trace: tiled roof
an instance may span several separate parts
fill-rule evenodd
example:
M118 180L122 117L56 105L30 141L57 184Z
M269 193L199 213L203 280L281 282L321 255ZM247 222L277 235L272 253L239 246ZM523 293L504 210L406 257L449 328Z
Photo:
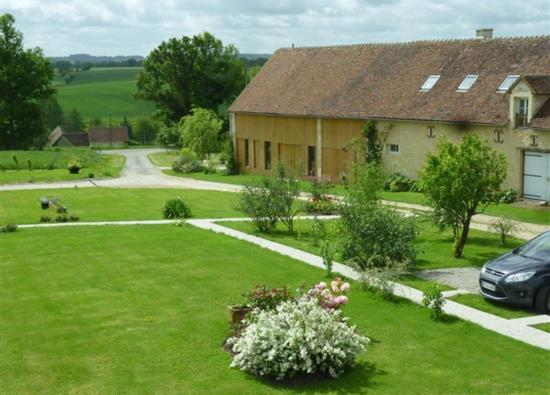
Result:
M118 126L110 128L100 127L96 127L90 128L88 132L90 145L99 144L108 144L111 142L116 144L125 143L129 140L127 126Z
M550 36L537 37L431 41L391 44L379 44L287 49L278 50L230 107L230 111L236 112L325 117L400 119L483 124L506 125L509 117L508 94L497 93L498 88L507 75L550 75ZM480 76L468 92L455 92L458 86L467 74L475 74ZM442 76L429 92L420 92L420 88L428 76L433 74Z
M62 135L74 146L88 146L89 144L89 137L87 133L66 133Z
M62 137L63 133L63 129L59 126L58 126L49 134L47 144L45 145L52 146Z
M550 94L550 75L543 75L535 76L530 75L522 77L526 81L533 91L534 94Z
M550 129L550 98L539 110L531 120L529 126L535 129Z

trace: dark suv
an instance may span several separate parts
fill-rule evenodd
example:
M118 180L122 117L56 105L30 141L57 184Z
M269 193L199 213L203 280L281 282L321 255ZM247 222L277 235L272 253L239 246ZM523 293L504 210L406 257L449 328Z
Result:
M479 281L481 295L488 299L523 306L534 307L536 312L550 314L550 230L517 248L486 263L481 270Z

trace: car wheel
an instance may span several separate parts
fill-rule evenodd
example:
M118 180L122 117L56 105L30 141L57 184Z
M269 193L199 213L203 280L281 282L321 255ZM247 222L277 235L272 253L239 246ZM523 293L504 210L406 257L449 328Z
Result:
M535 300L535 310L539 313L543 314L547 314L550 313L550 286L543 286L537 293Z

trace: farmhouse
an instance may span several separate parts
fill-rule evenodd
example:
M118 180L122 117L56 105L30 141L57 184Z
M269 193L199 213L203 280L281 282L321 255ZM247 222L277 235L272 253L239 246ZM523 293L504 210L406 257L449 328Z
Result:
M48 139L47 146L61 146L59 147L76 146L125 145L129 140L128 130L126 126L119 126L110 128L106 127L91 127L87 133L65 133L59 125L49 134Z
M416 178L425 161L426 154L434 150L442 137L458 143L466 133L476 133L488 140L493 147L506 155L508 162L508 175L503 188L516 188L527 198L550 200L550 37L492 38L492 29L478 30L476 39L300 48L286 48L278 50L230 107L231 130L241 171L249 174L269 171L277 159L299 170L306 176L316 176L338 181L355 157L349 143L359 136L367 120L377 120L379 129L389 129L383 161L389 170Z

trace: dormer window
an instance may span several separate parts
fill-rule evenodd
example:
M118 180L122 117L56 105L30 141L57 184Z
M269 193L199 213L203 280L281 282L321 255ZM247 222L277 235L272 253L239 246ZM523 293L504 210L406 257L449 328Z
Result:
M508 75L504 80L499 87L497 91L501 93L503 93L507 92L514 83L519 77L519 75Z
M467 75L458 87L457 92L466 92L471 88L478 78L478 75Z
M429 75L428 77L422 86L421 85L420 91L425 92L426 92L430 91L440 78L440 75Z
M515 122L515 126L518 127L526 127L528 122L528 99L526 98L517 98L516 101Z

